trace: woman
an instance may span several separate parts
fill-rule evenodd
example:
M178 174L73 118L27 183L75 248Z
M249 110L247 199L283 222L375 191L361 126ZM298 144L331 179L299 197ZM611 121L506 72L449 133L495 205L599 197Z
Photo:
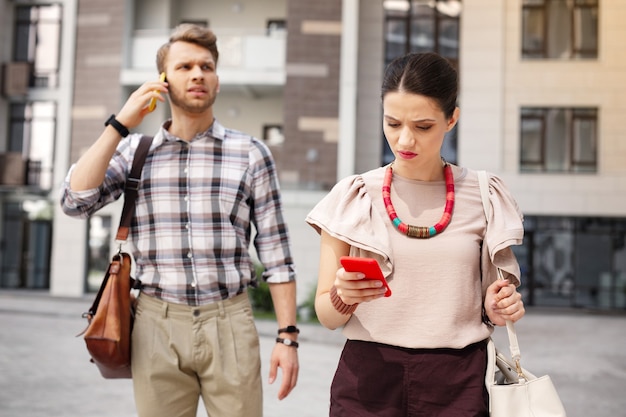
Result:
M315 308L321 323L332 330L342 326L347 339L331 388L330 416L488 416L488 397L484 384L486 365L486 342L496 325L519 320L525 312L521 296L515 289L519 284L519 266L509 245L520 244L523 236L522 215L500 178L489 174L490 220L485 218L476 171L448 164L439 156L445 134L455 127L459 117L456 71L446 60L434 53L412 53L394 60L386 70L382 87L383 131L395 158L391 165L343 179L309 214L306 221L321 234L321 257ZM364 279L363 273L347 272L341 266L340 257L348 255L373 258L378 261L392 291L391 297L384 297L385 290L378 280ZM496 280L497 267L502 269L507 280Z

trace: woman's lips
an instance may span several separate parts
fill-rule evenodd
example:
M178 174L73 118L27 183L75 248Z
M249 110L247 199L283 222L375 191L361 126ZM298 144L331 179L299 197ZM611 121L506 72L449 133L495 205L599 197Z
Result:
M412 152L404 151L398 151L398 155L402 158L405 159L411 159L417 156L417 154Z

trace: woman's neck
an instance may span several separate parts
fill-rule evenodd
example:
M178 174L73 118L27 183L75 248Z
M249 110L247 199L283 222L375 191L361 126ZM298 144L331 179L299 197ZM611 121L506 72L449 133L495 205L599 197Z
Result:
M441 181L445 180L443 168L445 164L443 160L439 158L420 163L416 163L412 161L404 161L396 159L393 163L393 170L395 174L408 179L422 181Z

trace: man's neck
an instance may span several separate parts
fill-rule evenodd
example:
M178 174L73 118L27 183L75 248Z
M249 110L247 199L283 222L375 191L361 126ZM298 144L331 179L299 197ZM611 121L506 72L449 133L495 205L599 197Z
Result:
M169 133L185 141L190 142L196 135L205 131L213 124L213 114L212 109L209 109L203 113L173 112L172 117L172 122L168 130Z

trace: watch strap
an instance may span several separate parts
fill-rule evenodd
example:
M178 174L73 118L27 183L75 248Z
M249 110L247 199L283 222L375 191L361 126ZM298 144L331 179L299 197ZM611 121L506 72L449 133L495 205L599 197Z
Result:
M300 333L300 330L294 325L289 325L289 326L282 328L278 329L278 334L285 333L296 333L296 334Z
M124 137L128 136L130 132L129 132L128 128L121 123L115 118L115 114L112 114L109 118L105 123L105 127L110 125L123 137Z
M277 337L276 340L277 343L281 343L287 346L293 347L297 349L299 347L299 343L290 339Z

